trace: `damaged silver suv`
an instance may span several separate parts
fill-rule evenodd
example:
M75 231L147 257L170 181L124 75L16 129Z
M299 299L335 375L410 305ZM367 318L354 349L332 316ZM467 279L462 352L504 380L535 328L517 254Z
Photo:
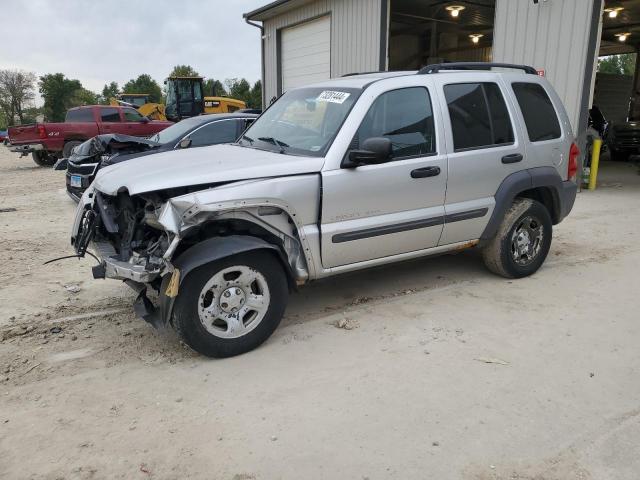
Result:
M531 67L499 64L450 64L428 66L418 72L389 72L349 76L287 91L233 144L159 153L102 169L79 203L71 239L79 256L91 248L101 263L92 269L95 278L123 279L139 293L134 309L154 326L172 325L188 345L206 356L224 357L240 354L258 346L272 334L283 316L289 291L310 281L341 273L412 258L474 247L480 248L489 270L512 279L533 274L545 260L551 244L552 228L570 212L576 197L577 150L566 113L555 91ZM153 302L146 296L149 288L158 293Z

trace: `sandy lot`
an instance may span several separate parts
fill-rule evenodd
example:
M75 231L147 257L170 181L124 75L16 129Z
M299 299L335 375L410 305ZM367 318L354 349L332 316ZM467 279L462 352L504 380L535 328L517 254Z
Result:
M63 190L63 173L36 167L29 158L21 159L0 147L0 479L313 479L636 480L640 474L640 298L638 291L640 256L640 178L629 165L610 164L603 166L602 189L580 194L572 215L555 229L552 250L544 267L534 277L511 282L489 274L475 252L411 262L319 282L293 295L284 323L264 346L244 356L218 361L201 358L182 345L172 332L157 332L132 314L133 292L116 282L91 280L89 260L67 260L43 266L48 259L72 253L67 238L74 206ZM352 330L334 326L344 318Z

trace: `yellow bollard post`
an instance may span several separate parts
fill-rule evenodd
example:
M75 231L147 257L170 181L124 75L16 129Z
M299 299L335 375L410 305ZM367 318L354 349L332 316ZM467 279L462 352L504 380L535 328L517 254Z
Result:
M588 188L590 190L596 190L596 185L599 163L600 152L602 143L602 139L594 139L593 144L593 148L591 161L589 181Z

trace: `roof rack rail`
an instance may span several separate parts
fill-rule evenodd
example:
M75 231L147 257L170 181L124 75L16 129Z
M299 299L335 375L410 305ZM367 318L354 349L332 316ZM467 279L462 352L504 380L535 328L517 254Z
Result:
M428 74L437 73L442 70L489 70L492 68L506 68L523 70L525 73L529 74L538 75L537 71L532 66L503 63L481 62L454 62L450 63L444 63L428 65L422 68L418 72L418 74Z
M344 74L340 77L348 77L353 76L370 74L379 73L384 73L384 71L369 71L367 72L353 72L345 74Z

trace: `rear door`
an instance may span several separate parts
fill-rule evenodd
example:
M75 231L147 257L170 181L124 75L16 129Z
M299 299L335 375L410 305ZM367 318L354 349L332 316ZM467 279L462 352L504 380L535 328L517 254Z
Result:
M445 206L445 223L440 245L479 239L495 206L495 194L502 181L511 174L526 168L524 144L518 134L517 126L512 114L514 108L504 93L504 86L492 75L492 81L472 82L448 82L441 80L439 92L447 114L447 141L449 174Z
M434 117L430 92L425 86L410 86L383 92L375 99L361 123L351 143L351 149L358 149L367 138L384 137L391 139L394 153L387 163L324 171L322 183L322 210L321 243L322 263L325 269L429 248L437 245L442 231L447 173L446 157L437 141L441 127Z
M99 123L100 133L126 133L121 118L121 109L117 107L102 107L98 110L100 115L100 125Z

